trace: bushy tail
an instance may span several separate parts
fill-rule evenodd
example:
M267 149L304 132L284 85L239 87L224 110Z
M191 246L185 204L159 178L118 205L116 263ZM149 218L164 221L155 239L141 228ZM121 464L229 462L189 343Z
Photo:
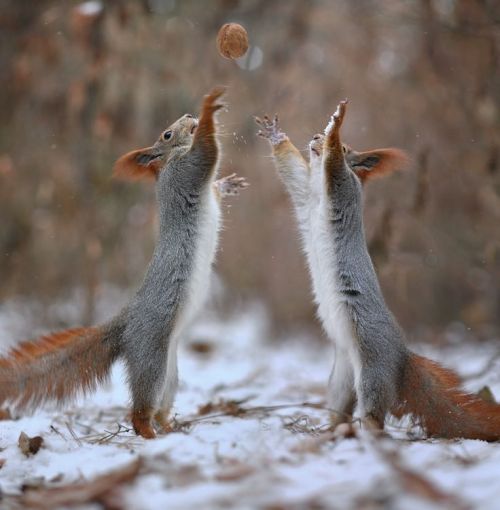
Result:
M97 385L104 380L109 373L111 366L119 354L120 325L115 322L99 327L70 329L41 337L32 341L23 342L5 357L0 359L0 405L7 402L20 409L37 407L46 401L52 400L61 403L77 395L80 391L84 392L94 390Z
M465 393L460 387L461 382L457 374L424 357L412 353L406 368L400 393L401 402L397 409L393 411L396 416L400 417L405 414L411 414L420 421L421 425L430 437L478 439L488 441L496 441L500 439L500 405L488 402L475 395Z

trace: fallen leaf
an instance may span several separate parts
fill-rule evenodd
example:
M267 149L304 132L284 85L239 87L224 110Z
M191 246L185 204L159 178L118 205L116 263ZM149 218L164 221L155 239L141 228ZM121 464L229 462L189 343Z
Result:
M50 483L56 483L60 482L64 479L64 475L61 473L59 473L49 480Z
M255 472L255 467L240 462L236 462L231 465L226 467L222 469L215 475L215 479L219 481L237 481L250 475Z
M192 351L198 354L205 355L211 354L215 349L215 345L208 341L204 341L201 340L197 341L192 341L188 344L188 348Z
M111 509L124 508L120 501L119 489L124 485L128 486L138 475L141 465L140 459L138 459L109 474L101 476L93 480L84 482L71 484L63 487L43 488L36 490L27 490L24 495L16 498L17 502L21 503L22 508L31 508L43 510L85 504L94 502L103 504L103 507Z
M494 396L489 386L485 385L477 392L477 395L482 399L488 402L495 403L496 403L495 397Z
M248 399L240 400L227 400L221 399L216 402L208 402L207 404L201 405L198 409L198 415L202 416L205 415L215 413L222 413L231 416L240 416L246 413L248 411L240 405Z
M187 464L173 470L169 469L168 474L169 482L175 487L183 487L191 485L199 482L203 479L202 474L198 465L194 464Z
M24 479L22 484L21 487L21 491L24 492L30 490L37 490L44 486L45 482L46 481L44 476L34 476L36 477L32 477Z
M43 444L43 438L40 436L35 436L31 438L25 433L21 431L18 441L18 445L23 454L27 456L36 454L39 450Z
M9 408L4 408L6 409L0 409L0 421L7 420L12 420L12 416Z

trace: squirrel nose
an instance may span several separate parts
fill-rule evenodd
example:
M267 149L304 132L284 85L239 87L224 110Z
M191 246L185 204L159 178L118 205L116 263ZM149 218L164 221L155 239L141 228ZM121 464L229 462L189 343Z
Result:
M321 135L320 134L316 134L315 136L314 134L313 140L319 140L321 139Z
M185 114L185 118L193 118L193 115L189 114Z

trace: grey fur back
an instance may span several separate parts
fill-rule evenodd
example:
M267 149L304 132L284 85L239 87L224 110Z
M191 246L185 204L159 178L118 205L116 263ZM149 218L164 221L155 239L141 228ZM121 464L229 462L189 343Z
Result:
M358 341L362 364L362 383L370 387L371 398L378 402L375 406L385 408L396 401L398 384L402 376L408 353L403 341L403 334L395 319L385 303L371 259L368 252L364 232L361 182L345 163L343 172L337 175L330 188L330 221L338 275L339 289L344 299L353 324Z

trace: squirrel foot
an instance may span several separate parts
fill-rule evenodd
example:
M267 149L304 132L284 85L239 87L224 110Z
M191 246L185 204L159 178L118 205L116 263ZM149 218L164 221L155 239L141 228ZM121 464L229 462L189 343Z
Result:
M151 412L146 412L134 411L132 414L132 423L135 433L147 439L152 439L156 437L156 434L153 428L151 421Z
M162 433L170 433L174 431L171 421L168 417L169 416L169 412L161 411L161 410L156 412L154 418L160 429Z
M226 87L218 86L211 90L211 92L204 97L203 102L202 108L202 112L209 114L212 114L226 106L227 105L223 102L218 101L226 91Z
M240 191L248 187L249 183L242 177L238 177L235 173L214 181L214 186L221 197L232 196L238 195Z
M334 431L339 425L346 424L351 424L352 422L352 416L343 413L337 412L331 412L329 418L329 422L330 426L328 428L329 430Z
M255 121L261 128L257 134L262 137L268 140L273 146L278 144L287 139L287 135L283 132L279 126L279 121L277 113L272 121L266 114L262 120L258 117L255 117Z
M384 430L384 422L378 419L371 415L367 415L363 420L362 418L362 424L365 429L371 432L374 436L379 437L390 437Z
M336 426L332 431L334 439L344 439L353 438L357 437L358 430L352 422L343 422Z

